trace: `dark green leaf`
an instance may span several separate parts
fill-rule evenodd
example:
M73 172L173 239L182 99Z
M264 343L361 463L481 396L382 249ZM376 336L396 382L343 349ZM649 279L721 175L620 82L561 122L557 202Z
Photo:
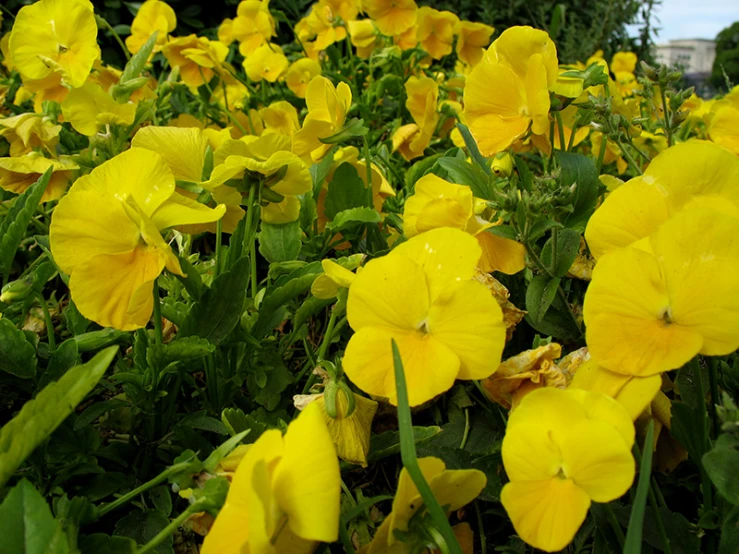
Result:
M691 459L699 464L706 451L704 435L703 414L701 414L698 408L692 408L685 403L681 402L675 402L672 406L672 424L671 433L685 448L688 452Z
M147 351L147 361L149 366L157 370L161 370L171 363L175 362L196 360L204 357L215 351L215 346L206 339L194 336L186 337L178 338L167 344L156 344L150 345Z
M739 506L735 506L731 512L727 516L723 524L719 546L718 554L736 554L739 550Z
M563 223L566 227L583 232L588 221L596 206L600 187L598 177L598 171L592 158L581 154L575 154L557 150L554 155L561 167L560 184L561 188L575 187L573 211L564 218Z
M514 160L519 177L519 188L528 192L533 192L533 174L524 160L518 156L514 156Z
M192 305L180 329L179 335L183 337L195 335L206 339L217 346L228 336L238 323L242 313L246 297L249 274L249 261L248 257L242 257L232 269L218 276L213 282L211 288L204 292L200 300Z
M221 460L227 456L242 442L245 437L249 434L250 430L246 430L241 432L227 440L214 450L203 463L203 469L210 473L214 473Z
M113 536L109 536L102 533L95 534L80 538L79 546L81 554L98 554L102 553L109 554L134 554L136 551L136 545L135 541L127 537Z
M281 286L270 290L265 297L260 306L259 317L252 330L253 335L257 338L261 338L271 330L272 316L278 309L286 303L309 290L315 278L321 271L321 266L318 264L309 270L309 272L298 277L291 279Z
M170 523L166 514L159 510L153 509L154 510L140 511L136 510L128 514L116 523L115 528L115 535L127 537L133 539L138 545L143 546L151 540ZM153 552L160 554L174 554L173 543L173 538L170 534Z
M481 169L479 165L474 165L466 161L455 158L445 157L437 159L437 164L447 171L450 179L454 183L469 186L472 192L475 197L487 200L492 200L493 196L490 184L490 175Z
M542 250L541 257L542 262L547 266L555 277L563 277L566 275L576 258L580 247L580 233L571 229L560 229L551 231L557 234L558 247L556 260L552 260L553 240L550 238L544 246Z
M55 520L46 501L30 482L23 478L8 494L0 506L0 550L5 554L66 554L69 550L66 537L62 531L60 523Z
M556 39L565 21L566 7L564 4L558 4L553 8L550 24L549 30L549 34L552 40Z
M344 162L338 167L334 173L331 181L328 186L324 204L324 212L327 218L331 220L340 212L351 208L366 207L368 195L364 182L360 177L355 167L348 162Z
M0 430L0 487L4 484L32 451L54 431L96 385L112 361L118 351L118 347L110 347L100 352L89 361L70 370L58 381L45 387L36 398L26 403L18 414Z
M248 444L255 442L267 428L265 422L250 414L245 414L242 410L235 408L228 408L222 411L221 419L228 431L233 436L237 436L244 432L249 432L242 440L243 443Z
M302 234L299 221L295 221L290 223L280 224L269 224L262 222L261 229L258 235L259 245L259 251L270 263L290 261L297 259L302 246L301 240Z
M535 322L541 321L554 300L560 282L560 278L551 278L545 275L536 275L529 284L526 293L526 309L531 319Z
M326 228L332 232L338 232L350 227L361 224L374 224L379 223L382 219L380 215L373 208L361 207L346 210L339 212L333 220L327 224Z
M517 240L518 235L514 229L509 225L497 225L487 229L485 231L498 236L511 240Z
M120 83L125 83L130 80L140 76L156 43L158 31L155 31L141 47L139 51L133 55L126 65L120 79Z
M530 242L534 242L544 235L549 229L556 228L562 228L561 224L555 221L547 219L543 219L538 221L532 225L529 231L528 235L528 239Z
M185 275L185 277L175 274L175 276L185 287L192 300L198 300L203 290L203 286L200 274L186 258L180 257L179 259L180 265Z
M457 123L457 128L462 136L470 156L480 167L486 174L491 175L492 172L486 160L480 152L476 142L469 129L467 126L461 123Z
M36 350L32 344L26 340L25 334L20 330L8 319L0 318L0 370L1 370L21 378L30 378L35 375L37 362L36 355Z
M437 160L443 155L440 153L427 157L425 157L408 168L405 172L405 188L410 192L414 190L415 183L435 165Z
M384 431L386 432L371 436L369 453L367 459L370 464L380 460L399 453L400 451L400 435L398 431ZM441 428L437 426L423 427L413 426L413 439L416 444L419 445L441 433Z
M170 516L172 509L172 500L170 487L166 485L161 485L149 490L148 495L152 504L157 510L159 510L167 516Z
M735 506L739 505L739 465L739 441L728 434L723 434L717 440L712 450L706 453L702 459L703 465L711 480L722 496Z
M14 257L29 224L52 175L53 168L49 168L39 179L15 199L9 211L0 224L0 273L10 273L11 268Z
M182 419L178 424L180 426L190 427L189 428L202 430L222 435L227 435L228 431L221 421L207 415L206 409L190 414Z
M120 399L111 399L93 404L84 410L76 419L74 425L74 430L80 430L90 424L99 417L112 410L119 407L128 405L128 403Z

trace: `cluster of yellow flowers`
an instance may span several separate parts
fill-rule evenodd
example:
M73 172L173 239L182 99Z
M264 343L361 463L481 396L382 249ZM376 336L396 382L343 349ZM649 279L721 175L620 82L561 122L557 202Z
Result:
M95 14L90 0L41 0L20 10L11 31L1 41L4 67L21 75L22 87L0 87L0 97L19 112L0 120L8 155L0 159L0 188L20 195L49 170L52 174L41 200L51 209L50 251L80 314L102 326L128 331L147 327L160 299L155 282L164 270L184 278L188 274L180 260L186 235L216 234L218 253L223 234L239 234L256 273L255 229L298 223L328 237L310 293L343 309L352 332L339 367L318 359L319 386L295 398L302 411L283 434L274 428L263 433L238 462L225 505L206 537L202 552L311 552L318 543L338 540L341 489L339 458L366 467L372 420L380 402L398 403L391 341L397 344L405 369L410 407L422 407L462 380L480 381L489 399L511 410L501 454L508 479L500 499L521 539L550 553L570 544L593 502L617 500L633 485L635 422L661 397L662 374L683 366L697 355L724 356L739 346L739 88L718 100L687 99L680 111L646 97L633 53L619 51L608 64L599 52L584 64L561 65L548 33L528 27L506 28L491 45L494 28L405 0L318 0L294 27L296 44L276 45L277 25L267 0L243 0L218 30L218 41L195 35L175 38L176 12L162 0L145 0L124 43L141 68L157 59L170 70L159 78L142 70L133 76L101 62ZM582 248L566 274L589 281L581 312L587 346L562 357L562 346L552 343L503 358L504 349L525 313L510 302L508 290L490 274L531 274L530 226L512 235L502 231L513 218L527 216L485 197L458 173L420 171L409 185L391 171L401 160L388 161L395 151L406 161L429 157L429 148L446 140L467 152L454 159L498 184L500 194L519 202L513 154L540 155L546 180L557 179L554 151L569 152L578 147L604 167L636 176L625 182L612 175L601 175L605 191L585 229ZM397 102L398 119L377 135L391 147L368 144L355 115L375 77L359 82L356 72L327 72L327 49L343 42L354 47L358 64L403 59L399 99L378 95L369 112L384 103ZM336 191L349 188L350 174L367 194L368 227L384 232L386 250L336 259L325 257L353 247L337 228ZM401 539L424 502L405 468L400 474L392 510L362 553L411 552ZM436 457L418 460L433 493L448 514L473 501L487 484L479 470L450 470ZM173 90L204 102L197 116L177 109ZM625 121L626 134L596 120L605 104L612 119ZM434 63L456 55L455 70L443 72ZM460 543L472 542L469 525L455 527ZM236 51L243 57L243 74L232 64ZM476 166L465 156L494 158ZM603 78L587 81L594 66ZM403 125L403 106L413 121Z

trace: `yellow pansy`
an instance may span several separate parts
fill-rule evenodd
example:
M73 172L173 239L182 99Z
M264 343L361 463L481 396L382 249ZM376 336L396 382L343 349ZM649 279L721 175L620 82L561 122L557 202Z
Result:
M509 274L516 273L525 267L525 250L522 244L486 231L495 225L474 214L474 198L471 190L468 186L449 183L434 174L423 175L416 183L414 193L405 201L403 217L405 235L410 237L428 230L441 227L453 227L464 231L476 237L483 253L477 265L484 272L500 271Z
M167 3L160 0L146 0L141 6L131 25L131 35L126 38L126 46L132 54L138 52L144 44L154 32L158 32L153 52L159 52L167 41L169 33L173 32L177 24L176 13Z
M0 63L10 72L15 69L10 52L9 44L11 32L7 32L0 39L0 55L2 55L2 60Z
M668 148L667 138L662 130L660 129L653 133L642 130L641 134L633 139L634 145L651 158L653 158Z
M459 22L459 18L451 12L447 11L441 11L425 6L419 9L417 15L416 31L417 37L421 47L434 59L438 60L452 52L452 46L455 34L455 30Z
M305 98L307 92L308 84L317 76L321 74L321 67L318 62L309 58L300 58L294 62L288 67L285 78L285 81L288 87L294 94L300 98Z
M585 296L583 314L587 329L586 337L590 352L595 362L614 372L630 375L647 376L678 368L700 353L711 356L730 354L739 347L739 299L735 293L739 285L739 240L739 219L709 208L693 207L682 211L671 218L638 247L616 249L602 256L595 267L592 280ZM610 195L616 195L627 184Z
M326 0L321 0L313 4L308 15L305 19L312 35L315 35L314 47L320 50L324 50L336 42L342 41L346 38L347 34L346 28L343 21L340 16Z
M342 288L349 289L356 276L353 272L339 264L329 259L325 259L321 261L322 268L324 273L315 278L311 286L311 294L317 298L326 299L334 298Z
M416 27L417 26L413 25L404 32L397 35L393 36L393 41L395 45L404 51L409 49L414 48L418 45L418 40L416 31Z
M711 114L708 129L709 136L712 141L728 149L736 155L739 155L739 86L735 86L730 93L726 95L723 99L715 101L711 107Z
M269 10L269 2L257 0L244 0L237 6L237 15L231 26L231 33L234 39L239 41L239 52L246 57L250 55L259 47L269 42L270 38L276 36L276 29L274 20Z
M580 126L574 133L574 137L572 136L576 121L579 108L573 104L559 112L562 122L564 142L564 148L562 148L562 141L559 132L559 126L556 122L554 126L553 147L556 149L562 149L567 150L570 144L574 147L584 141L588 136L590 132L590 128L586 126Z
M218 40L225 45L228 46L234 42L235 38L233 34L233 20L229 18L225 18L221 23L218 28Z
M226 109L236 111L236 114L243 113L241 111L250 95L247 87L233 76L232 72L235 72L230 64L224 63L223 66L225 70L220 73L221 84L213 90L212 100L218 103Z
M273 44L267 43L258 47L247 56L243 63L246 74L250 80L257 82L264 80L274 84L287 70L289 63L280 46Z
M8 158L0 158L0 188L18 194L23 192L40 178L49 168L53 168L53 173L44 193L41 198L41 203L59 199L67 188L73 170L79 168L76 164L65 158L57 160L45 158L34 151L26 155Z
M619 146L609 139L604 139L607 141L603 158L603 164L605 165L610 164L615 162L618 174L620 175L626 172L628 165ZM599 156L602 145L602 141L604 138L602 132L594 131L589 134L592 147L591 153L595 157Z
M265 133L276 132L288 136L292 136L300 127L297 111L293 105L286 101L277 101L264 108L260 109L258 112L265 126Z
M344 124L352 99L351 89L346 83L342 82L335 87L331 81L319 75L313 78L307 87L306 98L308 113L303 122L303 126L293 137L293 152L307 161L319 161L331 147L331 145L322 143L319 139L328 137L340 131Z
M162 52L172 67L179 67L181 79L189 87L196 88L211 80L215 75L222 72L222 65L228 53L228 47L217 41L210 41L209 39L192 34L187 36L172 39L162 48Z
M590 250L595 258L599 258L608 251L628 246L651 235L662 224L685 207L708 202L718 208L735 213L739 218L739 189L736 185L739 180L739 158L719 146L706 141L692 140L686 143L675 145L653 159L643 175L630 180L610 194L589 220L585 235Z
M633 375L626 375L613 372L601 367L588 357L588 360L581 364L569 385L572 389L580 389L602 393L612 397L625 407L632 420L636 420L648 407L660 390L662 380L660 375L656 374L644 377Z
M481 248L473 237L457 229L439 228L419 235L398 246L388 255L370 261L357 276L349 290L347 318L355 333L349 341L343 361L346 374L359 388L370 394L388 398L393 405L397 402L391 346L391 339L397 342L404 364L411 406L417 406L448 390L456 379L482 379L493 373L499 364L505 340L505 329L500 308L484 286L473 278L476 264L481 254Z
M546 32L535 30L529 27L512 27L503 32L489 48L482 61L475 66L468 76L464 91L465 117L483 155L490 156L509 147L531 127L533 134L542 135L549 132L549 89L556 81L558 73L556 50Z
M113 124L125 126L133 124L136 112L136 104L129 102L121 104L115 101L99 84L87 83L80 88L72 89L62 103L62 112L64 119L70 123L75 130L84 135L91 136L96 134L107 125Z
M15 104L22 102L33 96L34 106L35 113L43 113L43 101L48 100L62 103L68 94L70 89L62 83L62 74L58 72L52 72L47 77L37 80L28 79L24 78L24 86L19 89L15 98Z
M131 331L145 326L153 313L153 282L166 266L169 271L184 276L177 258L159 232L175 225L203 223L218 220L226 210L223 206L211 209L176 193L174 177L161 156L151 151L134 147L97 167L88 175L79 178L54 210L50 230L51 251L59 268L70 276L69 286L72 297L81 314L102 326Z
M540 387L549 387L566 388L568 379L555 362L561 355L561 346L556 343L550 343L534 349L522 352L502 362L496 372L481 383L488 398L508 409L515 409L524 397L532 391Z
M404 541L413 542L414 537L405 537L403 542L396 536L397 532L408 533L410 522L414 515L422 511L425 505L422 497L405 467L400 473L397 487L392 506L392 512L385 518L369 546L359 552L363 554L379 554L383 553L404 554L417 551ZM487 483L486 475L479 470L471 469L456 470L447 469L443 461L434 457L418 458L418 465L423 475L439 505L446 508L448 514L460 509L474 500L482 491Z
M63 84L74 88L82 86L87 78L96 59L100 57L100 50L97 44L97 25L90 0L41 0L19 10L14 23L9 45L11 55L15 68L26 78L37 80L45 79L53 72L59 72Z
M399 35L411 28L417 21L418 6L414 0L366 0L362 3L364 12L373 20L381 33L392 36Z
M609 502L623 495L631 486L635 473L635 465L631 452L635 434L634 427L625 408L605 394L574 389L541 388L528 394L510 415L502 448L503 463L510 481L502 489L501 500L519 536L531 546L549 552L560 551L571 542L587 514L591 502Z
M201 554L238 554L245 551L272 554L288 552L312 552L319 542L333 542L337 540L340 511L340 471L335 449L318 405L311 403L290 424L284 437L279 430L268 430L250 447L234 474L225 503L203 543Z
M351 42L356 49L356 55L361 58L366 59L371 55L378 43L378 31L371 19L358 20L348 21L347 24Z
M46 150L49 154L55 155L61 129L61 125L55 125L50 117L27 113L16 116L0 119L0 136L4 137L10 144L9 152L11 157L18 157L35 150Z
M458 59L469 66L474 66L482 60L485 48L490 44L491 37L495 30L493 27L478 22L460 21L457 26L456 31L458 35L456 49Z
M415 122L416 123L403 126L396 130L392 137L393 152L400 151L401 155L408 161L422 155L432 137L439 119L437 108L439 90L438 83L429 77L418 78L412 75L405 83L406 96L406 106Z

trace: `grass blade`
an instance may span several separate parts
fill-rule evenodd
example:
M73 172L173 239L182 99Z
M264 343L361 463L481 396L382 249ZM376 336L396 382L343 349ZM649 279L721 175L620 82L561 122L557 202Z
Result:
M645 439L636 494L630 516L623 554L641 554L643 525L647 499L650 483L653 447L654 425L654 421L650 420Z

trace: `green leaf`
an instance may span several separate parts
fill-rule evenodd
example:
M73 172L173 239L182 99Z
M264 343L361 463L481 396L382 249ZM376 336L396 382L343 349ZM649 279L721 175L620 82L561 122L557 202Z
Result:
M213 282L211 288L204 292L200 300L192 305L180 329L179 336L183 337L192 336L198 336L206 339L216 346L222 342L237 325L241 316L246 298L249 273L249 261L248 257L243 257L236 263L232 269L218 276Z
M368 197L367 190L355 167L347 162L343 162L335 171L331 181L328 186L324 204L324 213L328 219L334 219L338 213L351 208L362 207L366 207Z
M270 352L267 352L263 360L260 360L256 366L252 367L247 377L247 387L251 392L255 401L270 411L274 410L277 406L281 398L281 394L293 381L293 376L286 367L280 356Z
M705 429L703 423L703 418L705 415L701 413L699 408L692 408L683 402L675 402L672 406L672 422L671 433L685 448L688 452L691 459L699 464L706 451L706 442L704 436Z
M180 426L211 432L222 435L227 435L228 431L221 421L207 415L207 410L201 410L186 416L177 424Z
M37 362L36 355L36 349L31 343L27 341L24 333L20 330L8 319L0 318L0 369L17 377L24 378L30 378L35 375Z
M176 339L168 344L153 344L148 347L146 356L149 367L159 370L174 362L188 361L200 359L215 351L215 346L206 339L195 336L190 336Z
M549 30L549 34L552 40L556 39L565 21L566 7L564 4L557 4L554 8L552 12L551 20Z
M209 473L213 473L220 461L231 453L242 441L249 433L250 429L248 429L239 433L227 440L214 450L203 463L203 469Z
M580 338L580 330L574 327L571 318L555 307L550 307L541 320L535 321L527 314L524 319L532 328L546 336L550 336L562 340L570 340Z
M165 515L170 516L172 509L171 488L165 485L161 485L147 491L149 498L154 507L164 513Z
M76 344L79 352L88 352L100 349L118 343L130 343L131 337L130 333L111 328L107 328L97 331L93 331L77 335L72 338Z
M519 188L526 191L531 192L533 191L533 174L524 160L518 156L514 156L514 160L519 177Z
M270 324L273 320L273 315L278 309L291 300L308 291L316 277L322 270L320 264L316 263L313 267L309 268L306 265L305 273L289 280L283 285L270 290L266 295L260 306L258 319L252 330L253 335L257 338L261 338L271 330Z
M516 241L518 238L518 233L509 225L504 224L495 226L487 229L485 231L497 236Z
M199 273L187 259L183 257L179 257L180 266L185 274L185 277L175 274L175 276L184 286L191 298L195 301L199 299L203 289L202 279Z
M147 40L136 54L133 55L126 65L120 79L121 84L140 76L146 65L148 59L156 43L158 31L155 31Z
M526 293L526 309L529 315L534 322L541 321L554 300L561 279L557 277L551 278L545 275L536 275L529 284Z
M118 351L118 347L110 347L100 352L89 361L70 370L58 381L50 384L41 391L36 398L26 403L18 414L0 430L0 487L5 484L10 477L32 451L54 431L96 385L112 361Z
M551 237L544 246L542 250L541 257L542 262L547 266L555 277L563 277L566 275L576 258L580 247L580 235L577 231L570 229L552 230L552 232L557 234L558 247L556 260L552 260L553 241Z
M555 221L548 219L544 219L538 221L532 225L529 231L527 238L529 242L535 242L541 237L549 230L555 228L562 228L563 226L559 223Z
M290 261L297 259L302 246L301 238L302 234L299 221L295 221L290 223L280 224L269 224L262 222L260 231L258 235L259 245L259 251L270 263Z
M480 152L476 142L469 129L467 126L461 123L457 123L457 128L462 136L470 156L487 175L492 175L492 171L487 163L487 161Z
M123 400L114 398L104 401L95 403L87 408L75 419L74 426L75 431L83 429L99 417L112 410L122 406L128 406L129 404Z
M29 481L23 479L8 493L0 507L0 531L1 543L0 548L3 554L66 554L69 550L67 539L62 530L60 522L55 520L45 499L33 486Z
M310 167L310 171L313 181L313 197L314 201L317 200L319 194L325 181L333 166L333 160L334 156L333 151L335 148L334 146L324 157L319 163L314 164Z
M736 554L739 550L739 506L735 506L726 518L723 524L720 538L718 554Z
M374 224L379 223L382 219L380 215L373 208L361 207L359 208L352 208L338 213L333 220L326 225L326 229L332 232L338 232L350 227L362 224Z
M565 217L562 223L567 227L578 231L583 232L588 221L595 209L600 187L598 177L598 172L594 160L588 156L556 150L554 155L561 167L559 183L562 188L575 187L573 206L573 211Z
M267 428L266 423L250 414L246 414L241 410L237 408L225 408L221 415L221 419L228 431L233 437L242 435L243 433L247 433L241 441L245 444L249 444L255 442Z
M405 172L405 188L409 191L413 190L416 182L432 168L436 163L438 159L442 157L441 152L428 157L424 157L419 161L410 166Z
M492 189L490 183L490 176L483 171L478 165L474 165L466 161L455 158L443 157L437 160L437 164L446 170L451 181L458 184L469 186L474 196L482 199L489 200L493 200Z
M370 447L367 459L370 464L380 460L399 453L400 451L400 435L398 431L386 431L379 434L373 434L370 439ZM442 432L441 427L435 426L426 427L414 426L412 430L414 443L419 445L431 439L435 436Z
M106 554L134 554L136 550L136 542L127 537L109 536L102 533L96 533L91 535L81 537L79 544L81 554L99 554L103 552Z
M169 520L166 514L156 508L152 510L142 511L137 510L128 514L118 521L115 526L115 535L127 537L133 539L138 545L142 546L148 543L152 539L169 524ZM174 554L174 550L172 547L174 539L170 534L153 552L160 554Z
M0 273L9 274L15 254L25 234L29 224L52 175L53 168L49 168L37 181L16 198L12 206L0 225Z
M325 144L336 144L344 142L351 138L364 136L368 133L369 129L363 125L363 120L354 118L347 123L342 129L333 135L323 138L319 138L320 141Z
M629 521L624 547L623 554L640 554L642 547L642 537L644 517L646 508L647 496L649 491L651 474L654 428L654 420L650 420L647 429L639 472L639 479Z
M727 434L722 434L717 440L712 450L703 455L702 462L704 467L714 485L721 495L734 506L739 505L739 480L737 476L739 472L739 440Z

